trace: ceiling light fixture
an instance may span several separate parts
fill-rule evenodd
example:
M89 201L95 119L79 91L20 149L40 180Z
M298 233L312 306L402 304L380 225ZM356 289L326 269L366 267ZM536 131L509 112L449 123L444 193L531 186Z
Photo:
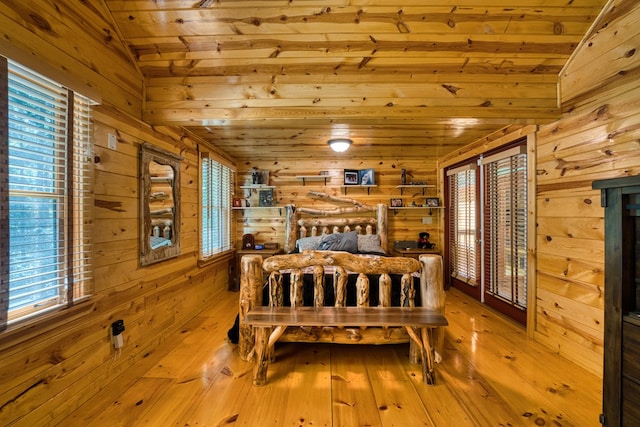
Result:
M352 140L351 140L347 138L333 138L328 141L328 143L333 150L340 153L346 151L352 143Z

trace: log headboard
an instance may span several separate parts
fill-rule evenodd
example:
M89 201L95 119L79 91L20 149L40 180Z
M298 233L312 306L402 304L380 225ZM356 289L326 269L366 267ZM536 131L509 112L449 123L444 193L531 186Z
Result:
M357 230L359 234L376 234L380 236L380 246L388 253L388 212L386 204L379 204L375 206L364 205L356 201L326 195L322 193L313 193L313 195L343 202L347 201L353 204L354 206L344 208L322 209L299 207L292 205L286 205L285 243L284 247L285 253L291 253L296 247L296 242L299 238L324 234L345 232ZM353 216L357 214L363 214L366 216Z

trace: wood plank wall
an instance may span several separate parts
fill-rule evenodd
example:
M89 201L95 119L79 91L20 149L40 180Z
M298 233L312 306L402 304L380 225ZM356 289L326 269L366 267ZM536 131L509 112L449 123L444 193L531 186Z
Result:
M615 0L561 75L562 108L565 113L561 120L540 128L538 135L537 166L537 209L538 213L537 258L537 290L538 302L535 338L597 374L602 374L604 285L604 223L599 191L591 190L593 180L640 174L640 26L640 5L634 0Z
M261 161L257 159L239 159L238 176L236 187L236 197L247 196L251 190L241 189L240 186L251 182L251 173L253 168L270 171L270 185L275 186L274 197L278 207L293 203L297 206L332 208L348 205L324 201L308 196L309 191L321 192L336 196L350 198L372 205L383 203L390 205L390 198L401 198L404 204L409 205L414 201L418 205L425 204L426 197L439 197L442 203L442 197L437 182L436 159L385 161L367 159L355 160L346 154L343 161L331 155L330 148L326 146L327 153L314 153L314 159L304 159L294 162ZM425 231L430 233L432 241L441 246L443 209L424 209L402 209L389 211L389 241L392 248L394 240L418 240L418 232ZM284 243L284 230L285 213L284 209L234 210L236 222L236 238L240 243L243 232L254 234L257 243L272 242ZM376 186L370 189L355 187L349 188L345 191L342 187L344 182L344 169L370 169L375 169ZM403 189L403 195L397 186L401 184L401 171L404 167L407 171L407 181L421 181L437 187L425 189L425 196L422 195L422 189L415 188ZM326 184L322 181L306 181L304 185L302 180L295 177L307 175L318 175L322 170L330 174ZM423 224L423 217L427 220L431 224Z
M0 335L0 425L55 425L57 417L64 417L136 363L144 362L167 336L178 330L212 301L228 284L228 259L224 258L203 267L198 267L198 174L197 141L173 129L151 127L138 120L142 103L142 79L116 40L100 39L110 24L100 17L99 7L82 7L76 2L78 10L58 9L54 2L40 2L37 12L20 2L12 2L12 9L0 5L0 30L3 42L12 39L14 53L25 47L24 57L31 55L41 61L58 76L88 83L95 92L101 94L102 105L96 107L93 114L94 130L95 181L94 240L95 291L90 301L60 315L51 316L44 324ZM182 213L181 217L182 253L179 257L144 268L139 267L138 240L138 147L143 140L185 157L181 166ZM124 346L118 353L111 344L109 327L117 318L125 321ZM107 149L107 133L117 134L117 151ZM47 22L46 29L34 24L34 20L41 24Z

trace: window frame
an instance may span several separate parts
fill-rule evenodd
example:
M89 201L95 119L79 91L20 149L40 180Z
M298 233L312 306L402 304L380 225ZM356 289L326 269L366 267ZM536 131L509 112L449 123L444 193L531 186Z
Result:
M92 238L93 180L93 166L91 160L91 130L90 109L94 102L44 75L10 59L0 56L0 110L7 114L0 114L0 168L0 215L2 251L0 255L0 331L12 330L26 323L50 321L53 314L65 310L75 316L79 310L66 310L87 299L93 294L93 274L91 251ZM34 300L19 307L11 307L11 300L16 298L11 264L32 266L31 258L25 257L16 264L16 258L12 258L11 235L17 224L27 228L29 219L42 210L31 211L17 220L10 217L17 207L14 197L18 197L31 204L38 194L54 202L55 208L42 218L54 225L55 234L48 240L54 243L55 261L41 267L55 276L57 295ZM18 174L18 160L35 166L32 150L38 147L38 141L46 141L41 150L39 163L50 166L49 171L57 177L45 187L35 192L25 187L37 187L37 172ZM55 126L55 122L41 120L40 126L34 108L57 117L62 126ZM35 277L42 272L36 270L33 276L26 276L26 289L38 292L43 291L33 284ZM45 126L51 128L47 136L40 135ZM54 99L63 104L64 109L49 102ZM16 245L24 245L24 241L16 239ZM18 182L22 182L23 189L18 190ZM40 249L40 241L33 242ZM57 92L60 98L52 97ZM47 192L46 187L55 190Z
M235 168L231 166L209 151L200 152L200 205L199 262L206 262L218 256L232 251L234 247L234 235L235 226L232 206L235 177ZM220 214L216 218L221 218L226 228L222 233L215 235L209 231L213 229L215 222L213 212ZM214 206L208 202L214 200L214 196L211 192L212 189L218 189L219 193L215 195L215 199L220 201L220 206ZM219 185L214 185L214 179L226 178L226 189Z

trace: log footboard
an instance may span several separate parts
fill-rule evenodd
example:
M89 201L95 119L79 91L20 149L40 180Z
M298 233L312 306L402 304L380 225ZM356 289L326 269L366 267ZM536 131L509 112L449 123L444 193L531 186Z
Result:
M434 384L434 361L440 357L437 351L441 346L447 319L443 316L445 300L442 276L442 258L438 255L421 255L419 260L399 257L362 257L344 252L309 251L298 254L278 255L263 260L259 255L244 255L241 264L241 283L239 307L240 319L239 353L242 359L248 361L255 356L254 385L266 384L268 363L273 357L273 349L276 341L352 343L376 344L410 342L410 362L415 363L422 359L423 379L428 384ZM302 307L302 271L306 268L311 268L314 284L313 307ZM356 284L357 307L346 307L342 296L345 292L347 272L358 275ZM333 307L323 307L325 271L326 266L332 266L335 302ZM401 275L401 307L391 307L391 274ZM369 274L378 277L379 307L369 307ZM291 307L283 307L282 270L290 274L290 295ZM416 308L415 293L412 275L420 272L421 305ZM263 304L263 272L269 273L269 304Z

